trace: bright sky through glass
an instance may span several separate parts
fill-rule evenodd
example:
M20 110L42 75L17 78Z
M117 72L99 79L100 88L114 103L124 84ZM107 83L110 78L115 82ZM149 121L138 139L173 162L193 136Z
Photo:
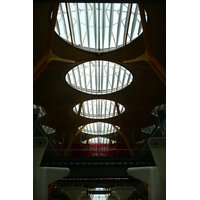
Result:
M114 117L118 115L117 113L117 109L114 101L112 101L104 99L91 99L93 100L84 101L81 108L80 116L93 119L104 119ZM122 114L125 110L125 109L122 105L118 103L120 113ZM77 115L79 108L80 104L77 104L73 109L73 110Z
M109 195L107 194L94 194L90 195L91 200L107 200ZM91 188L91 191L106 191L109 189L103 188Z
M54 129L50 127L43 125L42 124L42 128L46 134L51 134L56 132L56 129Z
M38 118L42 117L46 115L46 112L43 107L33 104L33 109L38 109L39 111Z
M128 32L127 39L126 43L129 43L141 34L143 30L142 28L140 15L138 5L136 4L132 4L132 10L131 8L131 4L125 3L65 3L60 3L59 7L55 29L56 33L62 38L71 44L71 37L74 45L78 47L88 51L99 52L105 52L116 49L125 45L125 40L128 27ZM128 18L131 13L129 27L128 24ZM67 16L66 7L67 6L68 14ZM147 20L147 16L145 11L146 20ZM71 36L70 31L72 34Z
M72 87L80 91L90 94L95 94L97 95L113 93L122 89L129 85L133 81L133 77L131 73L123 67L122 66L112 62L100 60L94 60L96 61L91 61L83 63L75 67L68 72L65 77L67 83Z
M88 124L83 128L82 132L85 133L93 135L99 135L97 136L105 135L117 132L117 131L113 126L112 124L101 122L96 122ZM120 129L117 125L116 127L119 129ZM81 128L80 126L79 129Z
M92 139L82 141L83 144L115 144L116 142L116 141L108 139L109 138L100 137L96 137L94 138L90 138Z

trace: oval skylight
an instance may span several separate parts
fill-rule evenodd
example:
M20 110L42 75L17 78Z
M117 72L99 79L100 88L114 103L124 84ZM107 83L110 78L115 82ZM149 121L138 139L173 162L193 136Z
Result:
M94 138L90 138L92 139L82 141L83 144L115 144L116 142L116 141L108 139L109 138L100 137L96 137Z
M114 117L118 115L116 106L114 101L103 99L91 99L93 100L88 100L83 102L80 113L80 116L93 119L104 119ZM124 106L118 103L120 113L122 114L125 110ZM77 115L78 113L80 104L77 104L73 109L73 110Z
M48 126L42 125L41 124L42 128L46 134L51 134L56 132L56 129L54 129Z
M127 35L127 39L126 43L130 42L140 35L143 31L141 21L138 5L133 3L131 8L131 4L125 3L64 3L60 3L57 16L57 20L55 28L55 32L62 38L68 42L72 44L72 40L75 46L88 51L99 52L105 52L117 49L125 45L126 33ZM131 14L129 24L128 22L130 13ZM147 19L147 15L145 11L146 21Z
M117 131L113 126L112 124L101 122L94 122L96 123L91 123L86 125L83 129L82 132L85 133L93 135L99 135L97 136L104 135L105 135L117 132ZM119 129L121 129L118 126L116 127ZM80 126L79 129L81 128Z
M129 85L133 80L133 76L130 72L120 65L112 62L100 60L94 60L96 61L91 61L83 63L75 67L68 72L65 77L66 82L72 87L82 92L90 94L95 94L97 95L113 93L122 89Z

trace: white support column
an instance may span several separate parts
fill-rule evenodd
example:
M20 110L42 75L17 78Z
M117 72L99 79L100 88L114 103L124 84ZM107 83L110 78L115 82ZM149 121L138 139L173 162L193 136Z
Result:
M148 199L151 200L161 200L159 199L165 200L166 198L166 138L150 138L148 142L148 144L156 164L156 168L155 166L150 167L146 167L128 168L127 173L131 176L148 184Z
M37 173L39 167L45 151L48 144L48 142L47 138L43 137L34 137L33 140L33 178L34 180Z
M48 185L53 182L59 179L69 175L70 171L71 170L67 168L49 167L39 167L38 171L35 178L33 185L34 189L33 198L35 200L48 200Z

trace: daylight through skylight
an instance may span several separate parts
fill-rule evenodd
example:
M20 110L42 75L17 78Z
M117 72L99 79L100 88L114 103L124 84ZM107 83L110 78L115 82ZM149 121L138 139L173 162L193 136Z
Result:
M117 107L115 106L115 102L113 101L108 100L104 99L91 99L93 100L84 101L81 108L80 116L82 116L87 118L98 119L104 119L114 117L118 115L117 111ZM80 104L77 104L73 109L73 110L77 115L78 113ZM118 103L120 113L122 114L125 110L125 109L122 105Z
M114 133L118 131L113 127L113 125L112 124L101 122L94 122L96 123L91 123L86 125L83 129L82 132L85 133L93 135L98 135L98 136ZM119 129L121 129L118 126L116 127ZM81 128L80 126L79 129Z
M46 115L46 112L43 107L33 104L33 109L38 109L39 111L38 118L42 117Z
M133 80L133 76L130 72L120 65L117 64L112 62L100 60L94 60L96 61L91 61L83 63L75 67L68 72L65 77L67 83L72 87L80 91L90 94L95 94L97 95L113 93L122 89L129 85Z
M115 144L116 142L116 141L108 139L109 138L100 137L96 137L94 138L90 138L92 139L82 141L83 144Z
M46 134L51 134L56 132L56 129L54 129L48 126L42 125L42 128Z
M77 47L81 48L88 51L100 52L104 52L117 49L125 45L126 33L127 35L127 39L126 43L130 42L140 35L143 31L140 17L139 8L137 4L132 4L132 10L131 8L131 4L125 3L60 3L59 6L56 23L55 30L58 35L69 43L73 43ZM147 15L145 11L146 21L147 19ZM130 14L130 21L128 24L129 18Z

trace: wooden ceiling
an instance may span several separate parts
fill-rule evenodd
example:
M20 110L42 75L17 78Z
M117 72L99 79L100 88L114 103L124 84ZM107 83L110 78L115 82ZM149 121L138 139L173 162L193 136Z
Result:
M151 67L147 62L140 62L124 64L123 57L124 47L108 53L97 54L88 52L75 48L75 55L76 61L73 65L59 62L52 62L47 65L45 69L34 82L33 87L33 103L42 106L45 110L47 114L38 121L57 130L54 136L59 140L63 140L63 134L65 144L69 143L71 135L77 127L95 121L94 119L88 119L81 117L77 122L77 116L73 111L73 107L77 104L83 101L95 98L100 98L112 100L121 104L125 107L125 111L121 116L121 122L123 126L124 132L129 142L133 141L133 133L135 142L141 140L144 136L141 132L141 128L149 126L157 123L157 119L151 114L152 109L158 105L166 103L166 87ZM88 61L98 59L110 61L120 64L131 72L134 78L133 82L129 86L122 90L112 94L96 96L83 93L74 89L67 84L65 80L66 73L74 67L83 62ZM153 53L164 69L166 70L166 4L152 4L144 4L148 17L148 32ZM33 3L33 65L34 67L44 53L46 46L50 23L50 16L54 3ZM74 55L72 50L72 46L59 37L55 32L54 34L52 48L53 53L58 56L65 59L74 59ZM145 52L145 44L143 34L129 44L125 48L124 60L136 58ZM77 183L77 181L72 183L68 181L61 183L58 181L55 185L63 187L74 185L81 186L84 182ZM120 121L118 117L107 119L102 121L120 126ZM138 190L147 195L144 185L140 182L136 182L135 186ZM124 143L123 139L119 133L117 140L119 142ZM80 138L78 135L73 143L80 142ZM51 194L59 194L54 188ZM133 186L134 181L125 183ZM120 182L115 181L120 186L125 184ZM94 185L93 182L85 184Z
M69 134L76 128L77 116L73 111L73 107L77 104L83 101L95 98L104 98L118 102L124 106L126 110L121 116L124 131L129 141L132 141L132 133L134 133L135 141L139 141L141 137L141 128L156 124L156 118L150 113L155 106L166 103L166 87L149 65L147 62L141 62L124 64L122 56L124 48L119 49L108 53L97 54L88 52L75 48L76 63L72 64L68 64L59 62L52 62L47 65L45 69L36 80L33 85L33 103L41 106L46 110L47 115L40 119L40 123L56 129L57 138L62 138L65 132L65 143L68 143L70 139ZM129 86L122 90L112 94L96 96L83 93L74 89L67 84L65 80L65 76L67 72L80 63L95 59L100 59L115 62L121 65L130 71L134 75L134 80ZM166 4L144 4L148 17L148 32L153 53L165 70L166 68ZM50 23L50 14L53 8L53 3L33 3L33 65L34 67L45 51ZM62 58L74 60L74 56L71 45L66 42L55 33L54 34L52 48L54 54ZM145 50L144 38L143 34L126 46L125 51L124 60L133 59L143 54ZM96 121L94 120L81 117L78 122L78 126ZM100 120L120 126L118 116L110 119ZM123 142L123 140L119 135L119 141ZM81 141L78 136L75 141Z

